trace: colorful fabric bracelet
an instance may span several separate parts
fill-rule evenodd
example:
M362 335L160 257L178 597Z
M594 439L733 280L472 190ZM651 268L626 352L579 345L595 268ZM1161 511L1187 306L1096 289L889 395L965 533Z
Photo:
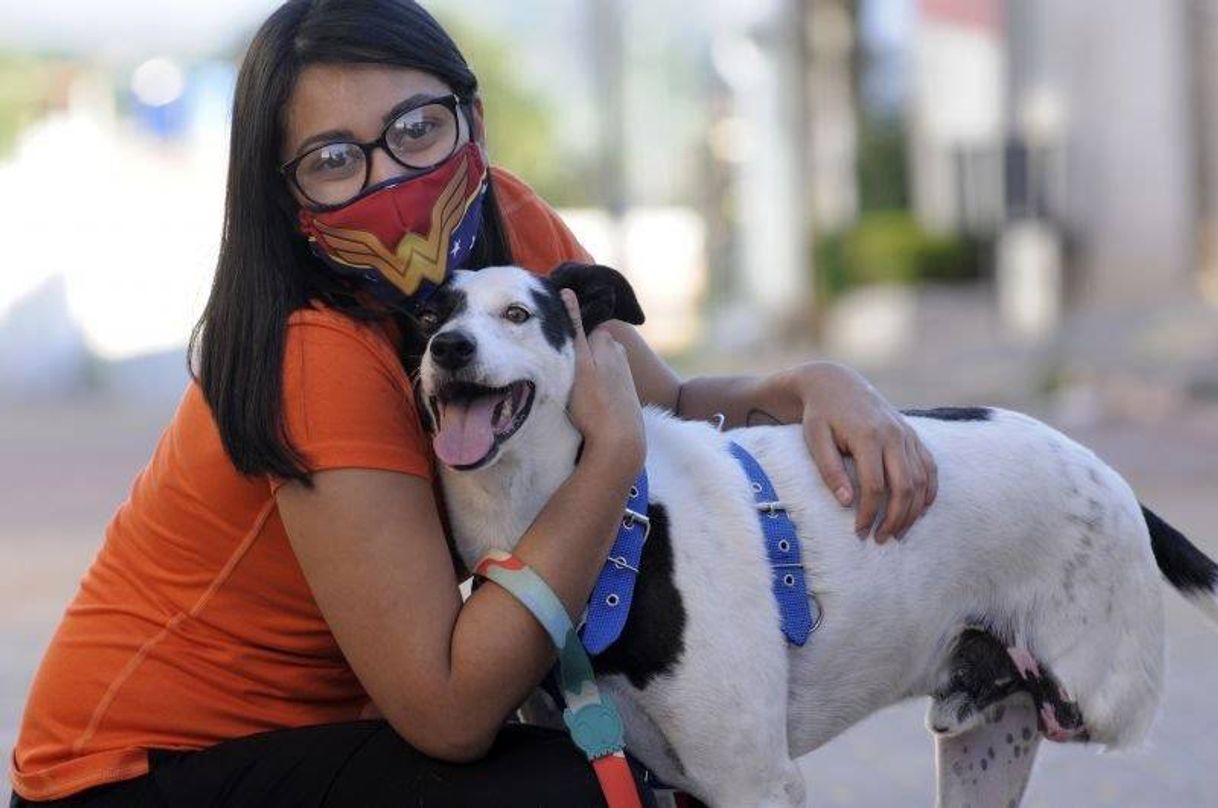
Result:
M514 596L541 624L558 650L559 680L567 706L563 714L564 721L574 741L592 764L607 803L612 808L641 808L641 801L624 754L624 728L617 710L610 699L599 692L590 660L563 604L541 577L520 560L506 552L492 551L476 565L475 575L494 582Z

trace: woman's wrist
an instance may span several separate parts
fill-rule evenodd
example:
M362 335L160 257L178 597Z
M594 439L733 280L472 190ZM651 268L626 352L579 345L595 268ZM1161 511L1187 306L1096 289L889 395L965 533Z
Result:
M760 380L759 400L770 402L775 409L774 415L787 423L797 423L802 419L808 402L814 400L817 388L823 389L828 385L848 383L867 388L871 387L858 373L840 363L824 360L815 360L777 372Z
M704 377L692 379L683 384L679 416L688 420L704 420L722 414L731 428L755 425L799 423L803 415L806 385L801 377L800 369L796 368L758 376L718 377Z
M601 439L590 439L586 438L578 467L601 479L604 484L627 490L639 475L645 463L645 448L640 442L629 440L612 441Z
M784 424L797 423L801 419L805 400L801 376L797 367L778 371L756 378L749 395L744 426L775 422Z

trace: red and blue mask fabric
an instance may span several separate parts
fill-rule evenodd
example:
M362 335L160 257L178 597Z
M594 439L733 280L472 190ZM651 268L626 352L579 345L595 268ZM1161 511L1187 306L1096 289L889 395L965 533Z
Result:
M470 257L481 225L481 209L487 183L487 171L479 145L472 141L437 168L419 176L390 181L339 208L325 211L299 210L300 230L309 240L313 252L335 270L366 283L368 288L388 304L418 306L456 269L463 267Z

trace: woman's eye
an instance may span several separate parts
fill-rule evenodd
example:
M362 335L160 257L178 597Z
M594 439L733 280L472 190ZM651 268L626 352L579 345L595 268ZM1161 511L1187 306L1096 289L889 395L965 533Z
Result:
M515 304L508 307L503 314L504 318L515 324L520 324L525 322L531 317L531 313L523 307Z
M403 150L414 150L426 145L436 138L443 124L432 116L411 112L395 121L388 135L388 139L392 147Z
M395 129L395 133L401 138L418 140L424 138L434 130L435 126L434 122L423 120L405 123Z
M358 148L348 144L334 144L315 150L304 162L304 169L308 174L320 177L329 178L351 174L362 169L363 154Z

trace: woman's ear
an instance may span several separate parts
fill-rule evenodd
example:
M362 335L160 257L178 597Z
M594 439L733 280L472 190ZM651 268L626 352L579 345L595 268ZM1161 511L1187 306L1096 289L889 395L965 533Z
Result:
M615 270L607 266L572 262L567 262L554 269L548 278L556 292L565 288L573 290L578 298L585 332L589 333L607 320L619 320L635 325L643 324L645 317L633 289L625 277Z

